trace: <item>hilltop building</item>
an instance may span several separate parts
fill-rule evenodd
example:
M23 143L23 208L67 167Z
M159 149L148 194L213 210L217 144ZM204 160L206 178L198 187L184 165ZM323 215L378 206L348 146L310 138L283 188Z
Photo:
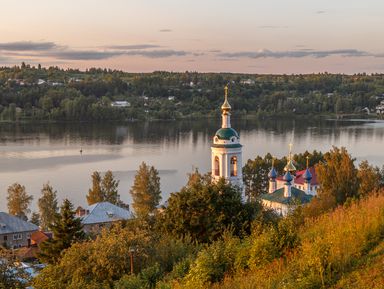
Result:
M4 247L16 249L17 248L29 246L31 245L31 234L39 230L38 226L31 223L23 220L17 217L4 212L0 212L0 246L4 246Z
M305 170L297 171L294 165L291 150L290 151L287 163L284 169L285 173L283 176L278 176L273 164L272 162L272 167L268 175L269 183L268 193L260 195L261 202L265 206L271 208L279 214L283 216L287 215L289 211L299 204L305 204L311 201L312 197L316 195L319 185L317 179L316 173L314 168L308 166L308 156L307 159L307 167Z
M76 216L80 218L82 223L84 232L89 233L98 233L104 227L110 227L113 223L118 221L127 220L131 218L131 213L127 210L123 208L119 207L108 202L100 202L91 205L86 208L78 207L76 211Z
M243 191L242 166L242 146L240 143L240 138L238 132L231 127L230 119L231 113L231 107L228 101L228 87L226 86L224 90L225 92L225 99L223 105L221 106L222 116L222 124L220 129L215 134L213 138L213 143L211 147L212 177L216 182L221 178L225 179L233 185L240 187Z

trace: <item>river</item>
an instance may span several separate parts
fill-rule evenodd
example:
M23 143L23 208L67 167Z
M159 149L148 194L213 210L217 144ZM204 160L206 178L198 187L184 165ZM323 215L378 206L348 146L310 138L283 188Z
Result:
M195 168L204 173L210 170L210 148L212 137L220 125L220 119L203 119L205 120L162 122L95 124L91 123L75 124L0 124L0 210L6 210L7 187L15 182L25 185L26 191L34 196L32 211L37 209L37 201L43 184L49 181L58 193L59 201L67 197L76 205L86 205L86 195L91 184L91 175L94 170L104 172L110 169L120 181L119 192L123 201L130 203L131 199L129 192L135 173L142 161L156 167L161 178L162 202L166 200L171 192L177 191L187 182L187 175ZM270 152L279 157L288 153L288 143L293 142L293 153L316 150L327 151L333 146L345 146L357 162L367 159L370 163L381 167L384 163L384 121L351 120L347 121L295 119L265 120L246 120L233 118L232 125L240 134L243 151L243 163L250 158Z

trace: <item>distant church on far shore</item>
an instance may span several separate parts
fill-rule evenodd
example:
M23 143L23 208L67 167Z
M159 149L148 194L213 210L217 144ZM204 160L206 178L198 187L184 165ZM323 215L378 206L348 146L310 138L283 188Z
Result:
M243 191L242 161L242 146L240 143L240 139L239 135L235 129L231 128L230 115L231 117L231 107L228 101L228 88L226 85L224 89L225 95L225 100L221 107L222 115L222 124L220 129L215 134L213 138L213 143L211 147L211 154L212 168L211 172L212 178L216 181L223 177L225 179L233 185L238 186Z

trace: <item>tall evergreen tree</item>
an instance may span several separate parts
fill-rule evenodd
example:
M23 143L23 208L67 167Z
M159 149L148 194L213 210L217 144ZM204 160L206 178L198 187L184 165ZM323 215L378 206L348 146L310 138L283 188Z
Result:
M132 205L134 209L137 216L141 218L144 218L152 214L158 205L161 199L160 181L160 177L158 175L158 171L152 166L148 166L144 161L140 166L135 176L134 183L130 191L133 201Z
M119 204L120 198L119 194L118 193L118 189L119 181L114 179L114 177L112 171L108 170L105 174L102 180L102 191L104 196L104 200L111 203L116 205Z
M43 187L41 191L42 192L42 196L38 199L38 205L40 217L40 226L45 230L49 230L52 224L54 223L56 215L58 211L57 193L58 192L53 190L52 185L51 187L48 183L43 185Z
M92 187L93 188L89 189L88 195L86 196L88 204L88 205L92 205L92 204L104 201L104 196L101 185L101 177L99 172L95 171L92 175L91 177L92 179Z
M14 183L14 184L8 187L7 203L8 209L10 214L13 215L17 216L25 220L27 220L27 215L30 211L29 206L32 200L33 200L33 196L27 194L25 188L25 186L23 186L18 183Z
M30 222L38 226L40 226L40 214L36 212L33 212L31 216Z
M82 231L82 227L80 219L75 217L75 212L74 212L72 203L67 199L65 199L60 209L60 214L56 218L55 222L51 227L53 234L53 238L46 241L40 244L40 250L39 259L44 262L52 264L57 262L60 258L62 251L67 248L70 247L73 242L79 241L84 238L84 232Z

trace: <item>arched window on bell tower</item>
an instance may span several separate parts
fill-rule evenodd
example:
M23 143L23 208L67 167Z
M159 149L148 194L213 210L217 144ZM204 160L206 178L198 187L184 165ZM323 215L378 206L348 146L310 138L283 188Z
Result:
M230 164L230 175L232 176L236 176L238 175L237 168L237 158L238 157L235 156L231 157Z
M217 155L214 160L214 172L215 176L219 176L220 174L220 165L219 158Z

